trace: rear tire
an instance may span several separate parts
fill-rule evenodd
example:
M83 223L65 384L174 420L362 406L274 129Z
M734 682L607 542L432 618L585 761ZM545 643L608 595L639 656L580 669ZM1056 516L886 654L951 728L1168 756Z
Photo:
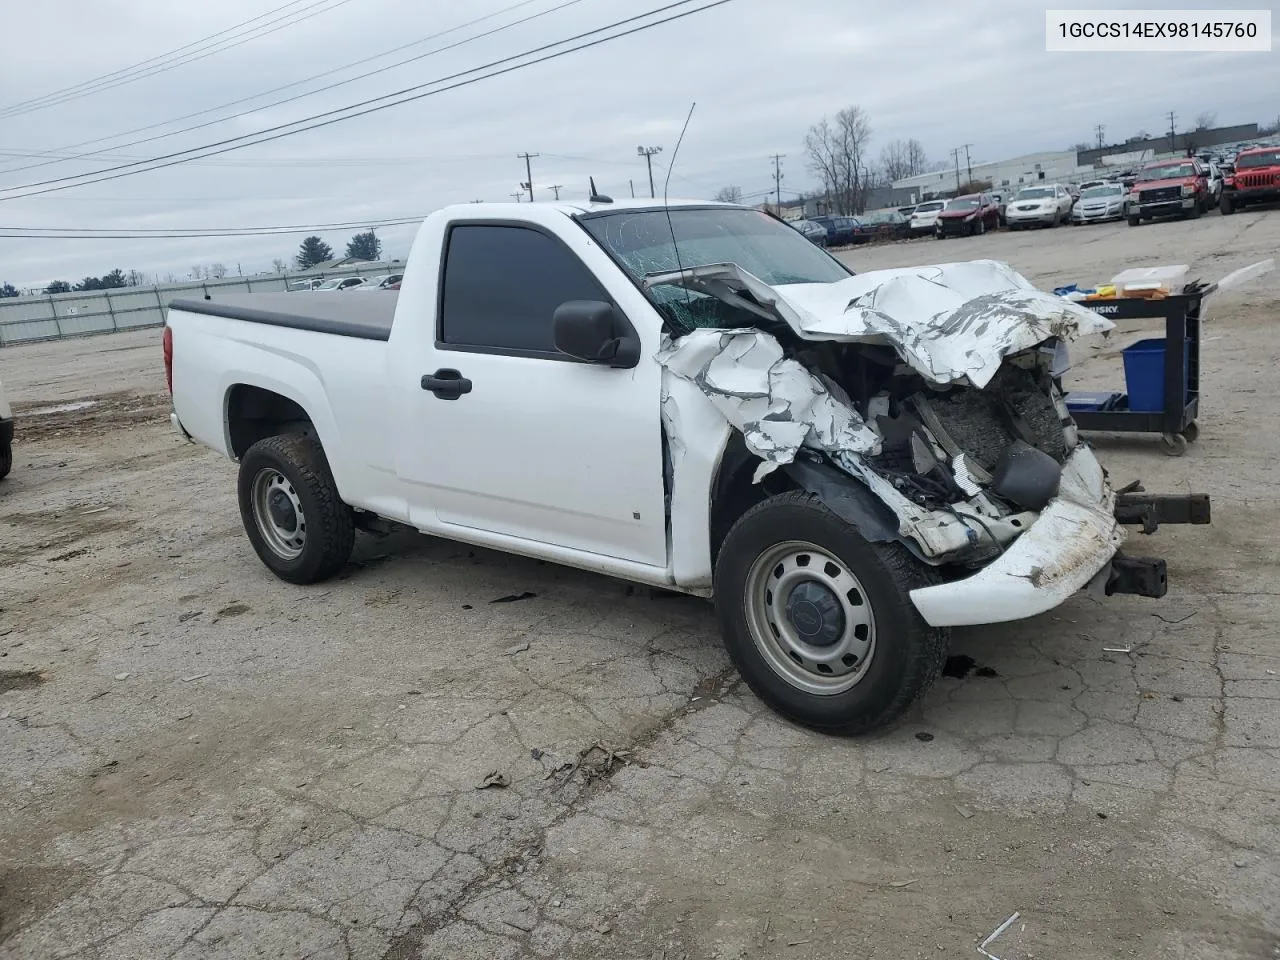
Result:
M1127 219L1128 219L1128 225L1131 227L1136 227L1140 225L1141 219L1139 216L1134 215L1130 215Z
M7 442L0 446L0 480L4 479L11 471L13 457L12 446L11 442Z
M752 507L733 525L719 553L715 571L716 606L727 651L750 688L771 708L797 722L819 730L846 735L870 732L898 720L938 677L947 655L949 631L928 626L909 599L910 590L938 582L937 575L898 544L871 544L810 494L796 491L775 496Z
M1223 215L1229 215L1235 213L1235 207L1230 197L1224 193L1220 200L1220 210Z
M269 437L252 445L241 460L238 485L239 503L245 531L260 560L281 579L295 584L308 584L326 580L340 571L349 559L354 542L354 520L351 508L341 499L319 440L311 436L292 434Z

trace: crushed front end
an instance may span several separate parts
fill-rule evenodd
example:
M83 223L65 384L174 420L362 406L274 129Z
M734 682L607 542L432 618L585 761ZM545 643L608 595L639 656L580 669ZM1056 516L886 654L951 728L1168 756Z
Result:
M1115 493L1091 449L1081 442L1062 395L1068 340L1111 329L1109 320L1036 289L1003 264L977 262L862 275L835 284L769 287L730 264L698 268L652 279L719 300L742 314L751 325L694 330L669 342L658 358L669 377L692 383L740 433L748 449L761 459L755 480L767 484L778 469L786 481L812 493L870 541L896 540L937 573L935 584L911 590L910 597L925 621L936 627L1016 620L1050 610L1084 587L1161 597L1165 589L1164 563L1120 555L1125 535Z

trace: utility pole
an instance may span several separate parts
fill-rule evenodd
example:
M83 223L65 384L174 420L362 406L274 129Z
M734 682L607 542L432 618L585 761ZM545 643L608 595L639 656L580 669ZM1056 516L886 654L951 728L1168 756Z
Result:
M1171 111L1168 113L1170 125L1169 129L1170 141L1170 152L1176 152L1176 141L1175 122L1176 116L1175 112Z
M635 195L634 180L629 178L629 182L631 198L634 199Z
M960 171L958 159L960 148L953 148L951 152L955 166L956 190L959 191L961 185L960 178Z
M531 154L527 152L516 156L519 159L525 159L527 179L522 185L528 192L530 202L534 201L533 192L533 185L531 173L531 159L541 156L538 154Z
M648 172L652 199L656 196L653 177L652 166L652 156L662 152L662 146L656 146L646 147L644 146L637 146L637 155L645 158L648 166Z
M520 203L523 196L523 191L518 191L510 194L514 199L516 203Z
M562 185L552 185L546 188L553 191L554 191L554 198L557 202L559 199L559 191L562 187Z
M1105 126L1100 123L1095 126L1095 130L1097 137L1097 142L1099 150L1103 149L1104 143L1104 132Z
M780 183L783 176L780 167L780 161L787 155L775 154L772 158L774 166L775 194L775 214L781 215L780 208L781 204Z
M972 168L970 159L969 148L974 145L970 143L962 146L965 152L968 177L968 182L971 183L973 182Z

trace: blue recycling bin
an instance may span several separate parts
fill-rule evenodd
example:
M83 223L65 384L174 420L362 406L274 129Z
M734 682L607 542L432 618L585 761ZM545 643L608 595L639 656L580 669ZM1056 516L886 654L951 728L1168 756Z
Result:
M1166 338L1150 338L1141 340L1122 350L1129 410L1136 412L1159 412L1165 409L1166 403L1164 383L1166 346ZM1184 371L1189 371L1190 340L1183 340ZM1187 398L1187 379L1184 375L1183 386L1183 395L1178 402L1185 403Z

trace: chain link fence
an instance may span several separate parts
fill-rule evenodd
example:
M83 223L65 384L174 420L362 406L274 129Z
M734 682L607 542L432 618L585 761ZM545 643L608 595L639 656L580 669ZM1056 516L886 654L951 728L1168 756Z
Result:
M0 299L0 347L23 343L100 334L163 325L169 301L230 293L296 291L304 297L307 290L296 285L302 282L353 276L372 276L403 272L403 263L367 263L318 273L222 278L196 282Z

